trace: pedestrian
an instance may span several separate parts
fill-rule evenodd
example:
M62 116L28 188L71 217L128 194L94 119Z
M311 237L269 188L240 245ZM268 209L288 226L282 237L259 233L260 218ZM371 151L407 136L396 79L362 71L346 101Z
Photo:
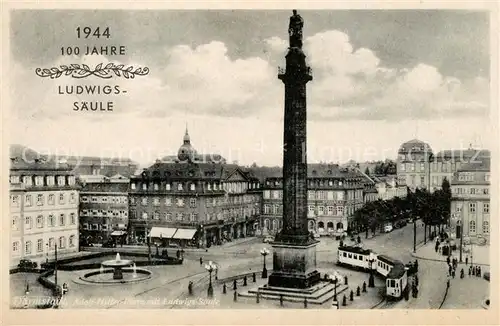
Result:
M200 267L203 263L203 259L201 256L199 260L200 262Z
M472 272L472 266L469 266L469 268L468 275L471 276Z
M478 277L481 277L481 268L482 267L478 266Z
M464 269L462 268L460 272L460 278L463 279L464 277Z
M451 276L452 272L452 268L450 264L449 269L449 276Z
M479 276L479 266L476 266L475 269L475 276Z
M447 258L447 263L449 266L451 261L449 255Z
M466 256L465 261L466 265L468 265L468 256Z
M455 269L453 269L452 272L452 277L455 278Z

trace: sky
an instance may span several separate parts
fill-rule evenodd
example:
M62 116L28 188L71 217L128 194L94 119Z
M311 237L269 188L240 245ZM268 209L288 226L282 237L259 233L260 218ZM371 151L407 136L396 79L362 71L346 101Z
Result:
M162 156L177 153L187 125L192 143L199 153L218 153L241 164L280 165L282 161L284 86L277 76L278 66L283 66L288 44L289 11L208 10L186 11L110 11L69 10L35 11L17 10L11 14L10 49L10 142L25 145L46 154L113 156L129 157L145 165ZM314 78L307 86L308 124L308 162L343 162L353 159L358 161L394 158L402 142L415 138L429 143L433 150L466 148L471 144L485 148L493 146L490 97L490 78L489 17L486 12L437 10L300 10L304 22L304 50ZM94 77L78 79L65 76L55 79L37 77L34 69L86 63L90 68L107 62L150 68L150 74L133 79L115 78L105 80ZM60 47L79 46L83 52L87 45L122 45L126 47L126 56L75 56L61 55ZM117 95L59 95L59 86L64 90L79 85L117 85L128 93ZM74 101L114 101L114 112L76 112L72 110ZM77 39L75 29L83 23L87 26L109 26L110 39Z

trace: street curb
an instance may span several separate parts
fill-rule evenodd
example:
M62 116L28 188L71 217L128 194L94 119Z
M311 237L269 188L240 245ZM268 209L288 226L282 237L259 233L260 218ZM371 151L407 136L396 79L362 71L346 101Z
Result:
M430 258L422 256L417 255L417 254L412 252L411 255L416 258L423 260L429 261L442 262L446 262L446 260L445 259L441 260L440 259ZM472 265L477 265L490 267L490 265L488 264L475 263Z
M447 286L445 291L444 296L438 309L441 309L444 304L448 294L449 287ZM451 287L451 283L450 281L450 285Z

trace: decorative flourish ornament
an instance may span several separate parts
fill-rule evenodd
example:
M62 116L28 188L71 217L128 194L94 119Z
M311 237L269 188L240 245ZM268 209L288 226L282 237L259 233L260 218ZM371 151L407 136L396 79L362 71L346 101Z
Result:
M148 75L150 71L148 67L139 67L134 70L133 66L125 67L123 64L117 65L113 63L108 63L105 67L101 62L93 70L86 64L78 65L80 64L62 65L59 67L54 67L49 69L45 68L36 68L35 73L41 77L49 77L52 79L58 78L63 75L81 79L92 75L100 78L107 79L112 78L114 73L118 78L122 76L127 79L132 79L136 76L143 76Z

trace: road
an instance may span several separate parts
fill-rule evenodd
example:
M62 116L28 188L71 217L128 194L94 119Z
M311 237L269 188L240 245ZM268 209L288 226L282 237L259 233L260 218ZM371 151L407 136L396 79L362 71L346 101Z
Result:
M208 286L208 274L203 264L211 260L219 266L217 273L219 279L255 271L259 276L262 269L263 259L259 252L265 247L272 251L270 244L264 244L260 238L252 238L240 243L231 243L221 246L211 247L207 251L199 250L185 250L183 265L148 267L155 276L147 282L128 285L124 287L95 287L76 284L71 281L77 276L77 272L60 272L60 282L68 282L73 290L68 297L68 302L77 302L78 298L91 299L97 297L111 297L114 299L96 307L103 308L128 308L137 307L138 303L159 298L165 298L169 300L186 297L189 281L193 282L195 295L206 297L206 290ZM364 239L364 234L360 235L365 247L373 250L378 253L389 255L406 263L413 260L411 254L413 250L413 225L411 224L387 234L379 234L372 238ZM339 241L328 237L322 237L317 245L317 260L318 268L337 268L335 264ZM432 298L422 307L439 305L439 301L443 297L436 288L435 294L429 293ZM119 251L138 251L147 252L147 247L124 248ZM176 307L176 304L163 304L155 304L152 308L169 308ZM417 232L417 242L423 241L423 227L418 227ZM89 306L89 302L81 302L76 305L69 305L65 308ZM267 267L272 268L272 254L266 258ZM428 262L422 262L421 266L425 267ZM201 256L204 260L202 265L199 261ZM431 280L431 272L427 278ZM172 249L172 255L176 250Z

